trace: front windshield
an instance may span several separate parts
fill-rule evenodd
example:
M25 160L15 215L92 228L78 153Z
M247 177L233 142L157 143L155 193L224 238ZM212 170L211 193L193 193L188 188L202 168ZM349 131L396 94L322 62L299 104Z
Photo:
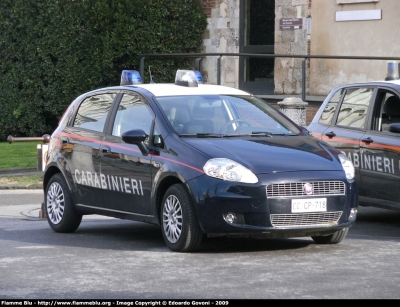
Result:
M179 96L157 97L158 102L176 133L182 136L201 135L223 135L225 136L242 134L259 135L271 135L278 134L291 135L300 133L299 128L294 125L290 122L278 111L259 98L251 96L209 95L195 95L191 96Z

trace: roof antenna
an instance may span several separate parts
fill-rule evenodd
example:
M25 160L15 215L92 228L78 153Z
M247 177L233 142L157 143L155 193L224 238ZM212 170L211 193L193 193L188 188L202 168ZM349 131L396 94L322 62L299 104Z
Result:
M151 66L149 66L150 81L150 84L155 84L155 83L152 78L151 69L150 70Z

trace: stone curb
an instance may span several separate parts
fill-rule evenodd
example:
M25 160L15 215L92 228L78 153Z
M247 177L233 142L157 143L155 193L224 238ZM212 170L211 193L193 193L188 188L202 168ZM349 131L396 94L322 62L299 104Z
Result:
M22 176L38 174L42 174L45 172L39 171L35 168L14 168L12 169L0 169L0 177L11 176ZM42 189L44 185L40 184L0 184L0 190L24 189Z
M36 168L13 168L9 169L0 169L0 174L9 175L21 173L28 173L41 172Z
M41 184L4 184L0 184L0 190L4 190L19 189L43 189L43 185Z

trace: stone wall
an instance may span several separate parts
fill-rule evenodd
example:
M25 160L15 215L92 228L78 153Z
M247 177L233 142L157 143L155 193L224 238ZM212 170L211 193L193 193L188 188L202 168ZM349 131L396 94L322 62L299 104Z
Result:
M311 15L311 0L275 0L275 45L274 50L275 54L290 54L294 55L309 54L309 41L310 37L307 34L307 20ZM274 74L275 90L275 94L283 94L287 95L296 94L301 94L302 90L302 58L288 58L275 58L275 69ZM279 23L281 18L302 18L302 29L280 30L280 25ZM307 72L306 77L308 83L309 75Z
M208 25L204 37L204 41L200 51L206 53L239 53L239 22L240 0L199 0L203 6L208 18ZM311 0L275 0L275 54L309 54L309 38L307 34L306 20L311 14ZM276 58L275 63L275 94L283 94L287 95L296 94L301 94L302 88L302 59L284 58ZM227 86L238 87L238 79L239 57L222 57L221 84ZM217 83L217 57L208 57L202 61L203 75L204 80L208 83L213 84ZM302 29L279 31L279 20L282 18L303 18L303 22Z
M202 5L207 16L208 25L204 35L204 41L199 52L206 53L239 53L239 0L199 0ZM311 0L275 0L275 53L280 54L309 54L310 37L307 35L306 18L311 16ZM300 95L302 90L302 59L282 58L276 58L275 63L275 94L290 95L295 94ZM222 57L221 78L221 84L224 85L238 88L238 79L239 57ZM211 84L217 84L217 57L208 57L202 60L202 71L205 82ZM280 18L303 18L303 22L302 29L279 31L279 22ZM318 108L318 104L309 104L306 109L306 123L309 124ZM307 83L309 79L308 68L307 70ZM278 109L279 105L273 105Z
M205 53L239 53L239 0L200 0L207 15L208 25L204 37L203 45L200 52ZM237 56L221 57L221 85L238 88L238 73L239 61ZM206 83L213 84L217 84L217 56L209 57L202 60L203 77Z

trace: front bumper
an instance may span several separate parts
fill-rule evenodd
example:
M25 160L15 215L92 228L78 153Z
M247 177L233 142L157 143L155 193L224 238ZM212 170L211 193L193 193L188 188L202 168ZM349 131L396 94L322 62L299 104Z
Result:
M354 225L355 218L349 219L351 210L357 208L357 188L355 182L349 183L344 176L343 172L331 171L327 172L299 172L267 174L259 175L259 182L255 184L247 184L224 181L204 175L188 182L195 203L196 211L203 232L211 236L254 236L277 237L292 237L322 235L330 234L336 231ZM324 195L267 196L267 185L274 184L315 182L330 182L344 182L343 193ZM298 199L321 198L326 198L327 202L326 212L315 212L295 213L291 212L291 199ZM230 214L237 218L232 219L226 218Z

